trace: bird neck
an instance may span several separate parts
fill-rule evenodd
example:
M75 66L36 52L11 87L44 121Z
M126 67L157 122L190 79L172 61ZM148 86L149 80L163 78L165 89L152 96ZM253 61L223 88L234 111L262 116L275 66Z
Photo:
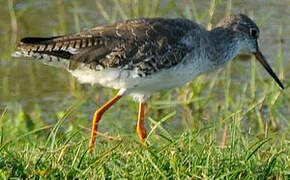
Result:
M234 31L228 28L221 27L217 27L208 32L210 33L209 37L212 44L213 49L214 53L211 54L214 54L210 59L219 65L224 65L238 55L239 51L239 41L237 37L236 39L235 33Z

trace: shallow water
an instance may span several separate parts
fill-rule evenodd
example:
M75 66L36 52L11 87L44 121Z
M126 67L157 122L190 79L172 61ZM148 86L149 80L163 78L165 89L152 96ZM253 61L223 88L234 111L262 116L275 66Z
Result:
M113 1L81 1L53 0L49 1L43 0L31 0L29 1L15 1L13 6L15 11L9 11L8 1L1 2L0 10L1 14L0 21L0 93L0 109L3 109L7 104L20 103L25 109L29 109L33 108L35 104L41 104L45 106L45 110L52 111L67 104L75 95L75 84L73 79L68 72L41 64L33 61L11 58L10 55L13 51L16 43L21 38L27 36L50 36L76 32L87 27L92 27L96 25L110 23L102 14L97 7L96 2L100 2L107 11L110 17L110 12L114 15L114 9L118 9ZM290 1L285 0L273 1L262 0L252 1L237 0L232 1L231 12L236 13L242 12L251 15L260 25L261 33L260 44L262 50L270 63L277 70L275 63L280 42L282 42L283 56L284 79L290 79ZM189 0L183 0L177 2L177 7L166 11L160 11L163 17L179 17L183 16L187 9L192 8ZM213 21L213 24L217 23L221 17L225 16L227 4L226 1L221 1L217 7ZM210 1L199 1L195 6L198 13L202 14L208 10L210 5ZM233 75L233 80L247 82L250 76L243 76L244 73L237 73ZM243 61L238 64L249 71L250 61ZM125 16L121 13L110 21L117 21L122 20ZM160 9L167 7L169 1L160 1ZM260 73L268 79L269 77L262 68L258 64ZM207 17L200 22L205 24L209 21ZM282 28L282 36L278 33ZM129 6L134 6L132 2Z

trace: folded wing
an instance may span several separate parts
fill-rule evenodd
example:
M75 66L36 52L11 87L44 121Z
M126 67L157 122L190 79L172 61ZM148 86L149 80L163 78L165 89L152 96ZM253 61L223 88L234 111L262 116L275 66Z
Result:
M107 68L119 68L131 70L136 69L140 71L140 76L147 75L152 73L179 63L184 56L191 50L189 46L182 42L182 38L190 31L198 27L198 25L189 20L179 19L168 19L157 18L153 19L142 19L132 20L108 26L101 26L94 28L75 34L63 36L51 37L46 38L30 37L22 39L18 47L18 52L15 53L16 56L21 56L30 57L41 60L42 62L50 65L66 67L71 70L77 68L79 64L84 64L95 70L101 70Z

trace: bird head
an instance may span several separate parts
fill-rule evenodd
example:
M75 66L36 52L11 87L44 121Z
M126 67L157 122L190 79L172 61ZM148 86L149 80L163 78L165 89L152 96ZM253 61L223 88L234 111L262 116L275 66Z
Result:
M238 42L239 46L239 53L237 54L251 54L255 56L256 58L266 70L273 78L277 83L280 87L281 89L285 89L283 85L274 72L266 60L259 48L259 44L258 42L260 31L257 25L250 18L243 14L238 14L236 15L232 15L226 18L219 23L218 26L219 27L230 30L233 34L233 35Z

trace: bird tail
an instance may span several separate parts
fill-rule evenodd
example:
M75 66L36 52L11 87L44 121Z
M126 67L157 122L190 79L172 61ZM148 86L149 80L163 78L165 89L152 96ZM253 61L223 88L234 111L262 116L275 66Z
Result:
M23 38L20 42L17 47L17 51L12 54L13 57L26 57L41 61L42 63L53 66L67 68L69 65L70 58L75 54L77 50L71 47L70 45L75 45L76 41L74 37L74 39L68 37L70 36L64 37L66 36L57 36L53 37L48 37L44 38L40 37L31 37Z

